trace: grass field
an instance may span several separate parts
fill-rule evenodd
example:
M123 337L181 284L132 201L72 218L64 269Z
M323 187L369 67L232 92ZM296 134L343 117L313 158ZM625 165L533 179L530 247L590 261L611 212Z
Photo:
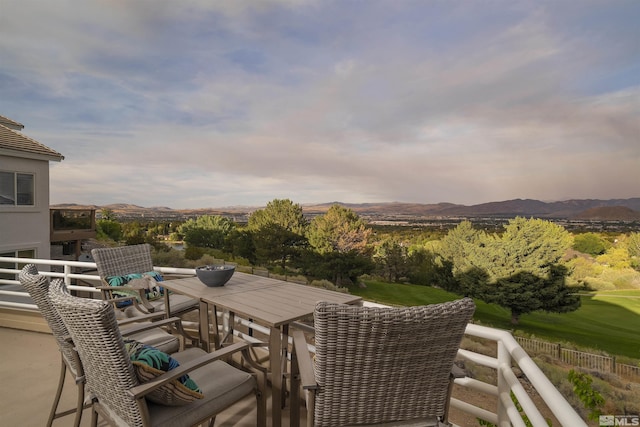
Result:
M501 307L476 300L477 308L474 318L482 324L515 332L521 332L554 342L571 342L581 347L601 350L613 355L620 355L640 360L640 290L623 290L619 291L601 291L596 294L585 294L581 296L582 304L581 308L574 312L561 314L538 312L522 315L519 324L514 328L510 322L510 311ZM413 285L388 283L376 281L366 281L367 288L350 289L351 293L362 296L366 300L393 305L423 305L453 300L460 296L435 288Z

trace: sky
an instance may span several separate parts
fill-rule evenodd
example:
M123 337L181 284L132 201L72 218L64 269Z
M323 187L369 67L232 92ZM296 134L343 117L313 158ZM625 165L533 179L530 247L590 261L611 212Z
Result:
M63 162L50 162L51 203L97 204L130 203L146 207L165 206L177 209L263 205L274 199L288 199L300 204L340 201L352 203L376 202L455 203L467 205L521 198L544 200L640 198L640 0L416 0L257 0L251 1L169 0L0 0L0 114L26 125L22 133L65 155Z

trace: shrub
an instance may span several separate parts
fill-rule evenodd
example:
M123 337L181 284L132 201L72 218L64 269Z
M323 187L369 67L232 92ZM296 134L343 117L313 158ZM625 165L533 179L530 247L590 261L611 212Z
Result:
M598 234L590 232L585 233L574 236L574 240L573 249L583 253L589 254L594 256L603 254L611 247L611 243L599 236Z
M99 237L105 237L117 242L122 238L122 226L117 221L111 220L97 220L96 225L97 233Z
M616 289L615 285L609 281L603 279L592 277L588 277L584 279L584 284L590 288L597 291L614 290Z
M568 380L572 383L574 392L578 397L589 412L588 418L595 421L602 413L601 407L604 405L605 401L602 395L592 386L593 378L588 374L570 369L568 376Z
M197 260L201 258L204 254L205 252L203 248L195 247L187 247L184 251L184 258L188 260Z
M340 287L327 280L313 280L310 284L310 286L331 290L344 293L348 293L348 289L344 287Z
M175 249L170 249L167 251L155 251L152 253L152 257L154 265L159 266L164 266L180 268L186 268L186 261L183 252Z

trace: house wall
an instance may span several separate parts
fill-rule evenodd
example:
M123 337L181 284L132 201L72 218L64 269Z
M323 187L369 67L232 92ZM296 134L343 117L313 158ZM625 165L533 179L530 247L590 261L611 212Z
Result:
M49 162L45 160L36 160L0 155L0 170L7 171L31 173L35 174L35 206L31 207L25 206L8 206L0 205L0 253L18 250L35 249L35 258L50 258L49 199Z

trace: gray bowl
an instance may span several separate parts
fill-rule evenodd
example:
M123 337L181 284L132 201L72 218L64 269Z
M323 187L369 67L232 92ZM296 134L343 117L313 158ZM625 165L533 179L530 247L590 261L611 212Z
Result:
M196 274L202 283L209 287L218 287L222 286L231 278L235 271L235 266L231 265L208 265L195 268Z

